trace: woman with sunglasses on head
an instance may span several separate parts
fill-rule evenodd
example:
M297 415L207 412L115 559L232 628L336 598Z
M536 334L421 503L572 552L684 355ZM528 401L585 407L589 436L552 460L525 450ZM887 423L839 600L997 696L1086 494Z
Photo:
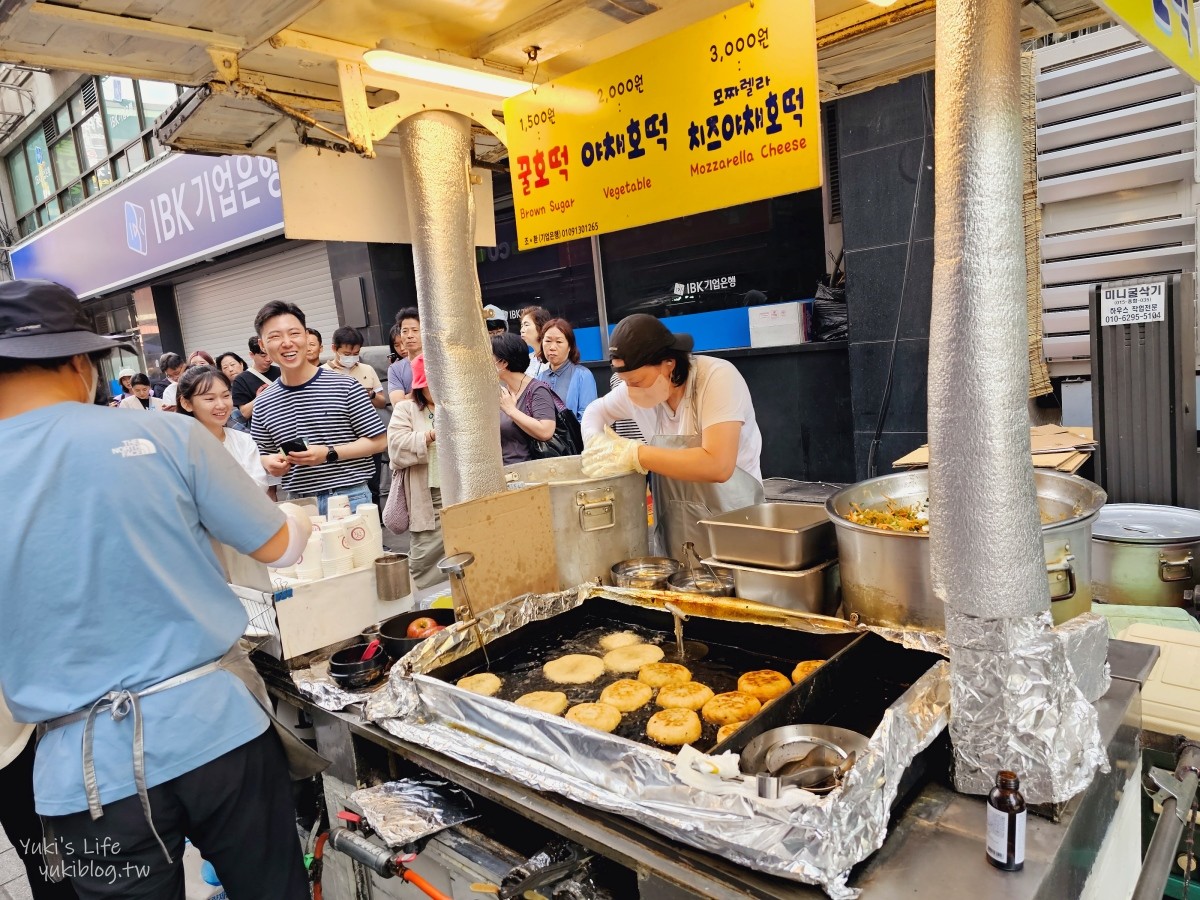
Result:
M208 366L193 366L185 371L179 381L178 396L180 412L194 418L220 442L259 486L269 491L280 482L277 477L269 475L263 467L259 450L253 439L246 433L226 426L234 409L230 382L226 375L217 368Z

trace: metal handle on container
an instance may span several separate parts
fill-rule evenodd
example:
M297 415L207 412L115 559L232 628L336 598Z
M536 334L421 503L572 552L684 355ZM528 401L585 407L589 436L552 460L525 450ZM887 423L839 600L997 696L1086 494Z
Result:
M1168 560L1165 553L1159 553L1159 576L1161 581L1167 583L1193 580L1193 553L1189 550L1183 560Z
M1054 576L1059 573L1066 573L1067 579L1067 591L1057 595L1051 587L1050 594L1051 601L1062 601L1070 599L1075 596L1077 589L1076 575L1072 564L1075 559L1074 555L1068 553L1060 563L1052 564L1047 566L1048 577L1061 582L1061 577L1055 578Z
M614 493L608 488L590 490L577 492L576 497L580 529L585 532L592 532L612 528L616 525L615 502Z

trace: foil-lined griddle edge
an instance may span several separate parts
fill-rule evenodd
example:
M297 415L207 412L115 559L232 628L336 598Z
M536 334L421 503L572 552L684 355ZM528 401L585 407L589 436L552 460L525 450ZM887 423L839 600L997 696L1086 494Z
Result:
M391 734L490 773L631 818L668 837L763 872L818 885L837 900L849 900L860 893L847 885L850 868L882 846L892 803L908 764L944 730L948 722L949 672L947 662L936 663L886 710L865 751L840 788L821 798L793 788L774 801L760 800L751 790L729 793L698 788L678 777L674 754L496 699L479 696L424 674L470 653L477 647L473 630L457 625L426 641L394 667L387 690L373 696L366 707L369 716ZM667 602L686 615L728 618L821 633L853 633L860 630L841 620L800 614L739 600L585 585L574 591L516 598L478 617L485 641L506 634L527 623L560 614L596 597L665 609Z

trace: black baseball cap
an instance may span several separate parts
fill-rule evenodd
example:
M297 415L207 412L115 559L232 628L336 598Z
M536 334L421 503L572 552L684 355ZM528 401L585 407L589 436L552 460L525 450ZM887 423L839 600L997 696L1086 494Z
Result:
M129 346L113 339L96 334L77 296L69 289L55 282L37 279L0 282L0 357L33 360L60 358Z
M634 370L657 361L658 354L667 350L690 352L695 344L691 335L672 333L659 319L647 314L633 314L621 320L611 334L609 344L609 359L621 359L623 366L613 366L613 370L620 373Z

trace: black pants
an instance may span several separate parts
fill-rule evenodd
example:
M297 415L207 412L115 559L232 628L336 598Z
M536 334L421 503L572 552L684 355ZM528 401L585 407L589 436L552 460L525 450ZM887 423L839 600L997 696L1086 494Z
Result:
M169 866L149 829L137 795L104 805L102 818L93 821L87 811L49 819L63 853L67 873L82 900L103 898L181 900L185 897L182 860L185 836L213 866L231 900L309 900L309 889L296 825L289 778L282 746L271 727L263 735L195 770L149 790L154 825L174 861Z
M77 895L68 882L55 884L44 876L43 835L41 822L35 811L32 780L35 740L31 735L24 749L18 757L0 771L0 824L25 866L34 900L75 900Z

